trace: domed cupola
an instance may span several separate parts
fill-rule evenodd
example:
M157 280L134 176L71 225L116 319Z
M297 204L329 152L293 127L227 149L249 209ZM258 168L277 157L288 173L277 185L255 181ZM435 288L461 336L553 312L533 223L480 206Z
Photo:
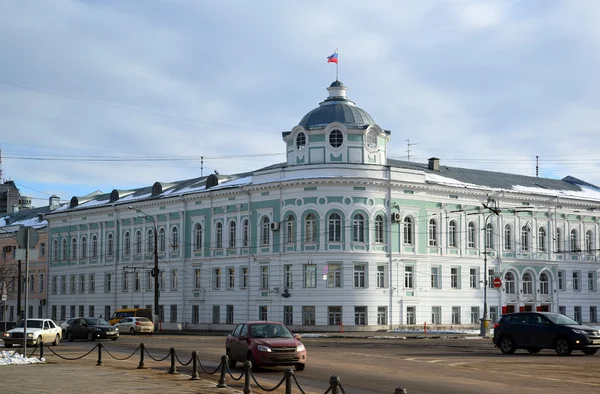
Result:
M390 132L379 127L368 113L354 104L347 96L347 87L337 79L327 88L329 95L318 107L305 115L297 126L288 132L283 132L283 138L287 145L287 165L317 164L324 163L341 164L345 163L386 165L386 150Z

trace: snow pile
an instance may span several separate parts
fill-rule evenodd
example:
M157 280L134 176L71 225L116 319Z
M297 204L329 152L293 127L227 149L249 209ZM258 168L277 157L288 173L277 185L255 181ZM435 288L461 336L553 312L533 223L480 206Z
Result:
M0 351L0 365L23 364L45 363L45 359L43 358L32 357L28 358L15 351Z

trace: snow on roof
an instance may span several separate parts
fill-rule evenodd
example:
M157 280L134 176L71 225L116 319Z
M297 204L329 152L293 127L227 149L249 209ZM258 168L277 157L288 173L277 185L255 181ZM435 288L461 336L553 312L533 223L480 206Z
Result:
M462 182L455 179L450 178L430 173L425 173L426 183L432 183L441 185L446 186L458 187L469 188L483 188L487 189L489 188L474 184Z
M560 196L576 198L590 200L600 201L600 189L593 187L578 185L581 189L580 191L562 190L554 190L541 188L521 186L519 185L513 185L512 191L534 194L552 196Z

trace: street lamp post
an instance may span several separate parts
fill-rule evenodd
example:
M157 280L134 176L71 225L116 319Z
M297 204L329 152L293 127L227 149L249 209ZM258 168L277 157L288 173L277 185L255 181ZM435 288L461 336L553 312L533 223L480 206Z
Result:
M489 218L495 215L499 215L500 210L496 209L486 217L484 224L484 278L483 282L484 286L484 295L483 316L480 322L480 336L484 337L488 336L489 324L487 301L488 276L487 267L487 262L488 232L487 225Z
M154 267L151 272L154 279L154 299L155 331L157 331L157 326L159 307L159 276L160 272L158 264L158 239L157 224L155 218L138 209L128 206L128 209L132 209L145 216L139 216L145 218L147 221L148 219L152 220L154 228L153 235L154 240L153 244L154 262Z

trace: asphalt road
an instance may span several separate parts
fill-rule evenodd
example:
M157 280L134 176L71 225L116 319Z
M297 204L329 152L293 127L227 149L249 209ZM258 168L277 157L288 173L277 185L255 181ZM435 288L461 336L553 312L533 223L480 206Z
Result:
M491 340L479 338L467 339L429 339L369 338L302 338L308 350L308 361L306 369L301 372L293 372L305 393L323 393L327 390L330 376L338 375L346 394L356 394L393 393L397 387L404 387L408 394L425 393L488 393L562 393L566 392L591 393L600 393L600 355L585 356L580 352L575 352L569 357L559 357L552 351L546 350L534 355L521 351L511 355L504 355L492 345ZM154 358L163 358L173 346L180 360L186 363L190 358L191 352L196 350L205 368L210 371L216 368L224 351L225 337L177 335L131 336L122 335L117 342L103 341L104 346L114 355L121 358L131 353L142 341ZM272 368L253 373L264 388L273 388L283 377L284 368ZM52 349L68 356L74 356L92 348L96 344L85 342L61 343L60 347ZM167 371L170 364L168 359L160 363L153 362L146 357L146 366ZM177 366L179 372L191 374L191 367ZM230 386L241 387L229 377L227 382ZM202 378L212 378L216 381L219 376L202 374ZM132 366L140 360L137 354L130 361ZM242 373L242 367L233 370L234 376ZM253 392L259 393L263 392L253 384ZM301 392L296 387L292 392Z

